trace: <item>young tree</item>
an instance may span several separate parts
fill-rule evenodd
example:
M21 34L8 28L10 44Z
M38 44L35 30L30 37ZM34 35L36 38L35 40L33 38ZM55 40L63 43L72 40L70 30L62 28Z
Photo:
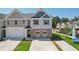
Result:
M67 18L62 17L61 20L61 22L69 22L69 19Z
M79 20L79 16L75 16L72 20L72 21L76 21Z
M64 34L71 35L72 31L72 29L68 27L68 25L69 24L65 23L65 27L62 31Z

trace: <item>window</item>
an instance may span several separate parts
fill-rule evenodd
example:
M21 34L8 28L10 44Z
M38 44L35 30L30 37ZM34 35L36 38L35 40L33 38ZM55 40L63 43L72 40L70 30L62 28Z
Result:
M15 20L15 25L17 25L17 20Z
M40 24L39 23L39 20L33 20L33 24L36 25Z
M9 20L7 20L7 25L9 25Z
M3 28L7 27L5 25L5 21L3 21L2 29Z
M45 20L43 21L44 25L49 25L49 20Z
M25 22L25 20L23 20L23 25Z
M46 34L48 32L43 32L43 34Z
M30 25L30 20L27 21L28 25Z
M79 26L79 24L76 25Z
M40 32L36 32L36 34L40 34Z

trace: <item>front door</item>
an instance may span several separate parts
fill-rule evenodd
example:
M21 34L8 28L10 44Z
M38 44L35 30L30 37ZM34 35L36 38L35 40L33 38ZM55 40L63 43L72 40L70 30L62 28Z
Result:
M31 36L31 30L27 30L27 38L30 38Z

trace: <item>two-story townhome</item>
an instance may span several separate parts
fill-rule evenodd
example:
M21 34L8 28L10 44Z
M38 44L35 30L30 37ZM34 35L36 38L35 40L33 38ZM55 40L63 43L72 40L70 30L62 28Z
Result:
M0 38L50 38L51 36L52 31L51 33L52 27L52 16L51 16L46 12L42 9L41 8L34 13L21 13L18 9L14 9L13 11L6 15L3 15L5 16L1 19L0 20L0 25L1 23L0 28Z

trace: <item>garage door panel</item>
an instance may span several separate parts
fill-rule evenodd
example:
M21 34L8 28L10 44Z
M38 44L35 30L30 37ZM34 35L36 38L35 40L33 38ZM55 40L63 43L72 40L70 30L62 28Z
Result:
M26 33L27 34L26 30L22 27L9 27L8 29L7 27L6 33L7 31L6 35L7 37L11 37L20 38L20 37L22 38L27 37Z

